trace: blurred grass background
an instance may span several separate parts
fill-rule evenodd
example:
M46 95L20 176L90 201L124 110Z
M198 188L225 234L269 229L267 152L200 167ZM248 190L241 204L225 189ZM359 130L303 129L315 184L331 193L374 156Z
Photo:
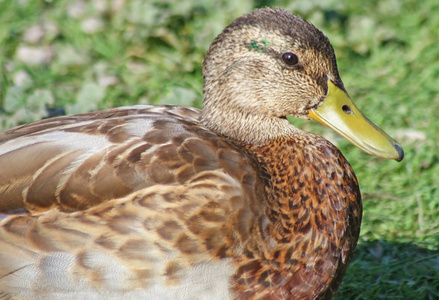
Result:
M0 0L0 126L2 130L24 123L64 113L73 114L123 105L142 104L175 104L200 106L202 99L201 61L211 41L231 21L255 8L264 6L281 7L301 15L325 32L333 44L337 55L341 77L353 100L371 120L400 142L407 154L403 162L385 161L367 155L314 122L292 120L296 125L323 135L338 145L353 166L361 185L365 210L359 246L336 299L439 299L439 166L438 162L439 134L439 2L434 0L417 1L411 0L334 1L300 0L295 1L231 0L214 1L164 0L104 0L86 1Z

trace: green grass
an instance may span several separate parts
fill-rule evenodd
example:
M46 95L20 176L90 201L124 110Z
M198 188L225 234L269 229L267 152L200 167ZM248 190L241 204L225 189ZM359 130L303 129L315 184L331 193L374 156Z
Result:
M201 60L212 39L232 20L256 7L268 5L282 7L306 17L328 35L337 53L340 73L352 98L368 117L401 143L407 155L403 162L385 161L367 155L319 125L311 122L295 122L305 128L324 135L335 141L353 166L359 179L364 199L364 219L358 249L336 299L439 299L439 133L439 49L438 45L439 27L439 2L434 0L328 1L220 1L125 1L124 6L113 8L119 1L102 0L98 1L0 1L0 127L4 129L48 116L48 108L62 110L69 114L123 105L169 103L200 106L202 94ZM34 49L47 56L45 60L32 64L26 51ZM31 29L38 31L38 26L42 29L40 39L29 33Z

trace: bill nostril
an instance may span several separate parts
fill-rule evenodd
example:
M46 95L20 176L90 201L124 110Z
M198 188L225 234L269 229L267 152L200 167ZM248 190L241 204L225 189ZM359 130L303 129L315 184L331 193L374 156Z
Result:
M352 114L352 110L351 110L350 106L346 105L344 105L343 104L342 109L346 114Z

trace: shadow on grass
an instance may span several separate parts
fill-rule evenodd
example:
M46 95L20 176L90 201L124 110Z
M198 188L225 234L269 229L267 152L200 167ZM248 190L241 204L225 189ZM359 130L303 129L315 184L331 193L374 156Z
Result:
M350 265L335 299L339 300L352 299L439 299L439 250L430 250L410 244L391 243L384 241L373 241L369 242L364 242L358 245L354 258Z

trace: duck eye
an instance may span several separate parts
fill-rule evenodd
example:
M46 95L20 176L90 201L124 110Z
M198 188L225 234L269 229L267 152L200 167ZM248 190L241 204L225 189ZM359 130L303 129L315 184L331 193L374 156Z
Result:
M299 61L298 57L294 53L288 52L287 52L282 55L282 59L285 64L289 66L293 66L297 64Z

